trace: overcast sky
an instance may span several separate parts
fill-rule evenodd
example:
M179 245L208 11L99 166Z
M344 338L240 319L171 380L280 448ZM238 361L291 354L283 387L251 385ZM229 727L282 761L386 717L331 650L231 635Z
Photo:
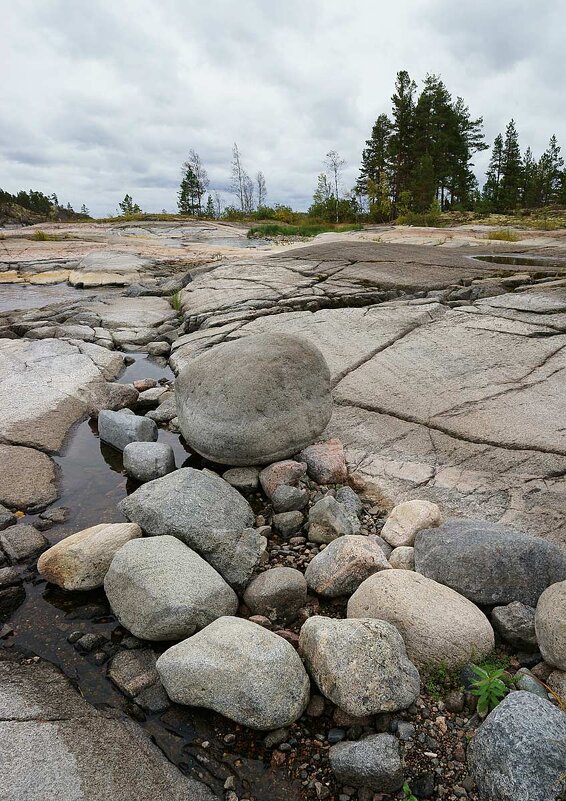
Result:
M232 143L238 141L248 173L265 172L269 200L307 209L327 150L336 149L346 160L345 185L350 188L357 174L361 150L377 114L389 111L396 71L406 69L419 84L427 72L440 74L454 97L462 95L474 116L483 115L488 142L514 117L523 149L529 143L539 156L554 132L566 151L565 55L566 0L476 0L466 3L448 0L278 0L0 0L0 187L13 192L23 187L58 193L59 200L79 208L84 202L95 216L111 213L127 191L146 211L175 210L181 163L190 147L201 155L214 188L228 192ZM481 175L490 154L479 154L476 171Z

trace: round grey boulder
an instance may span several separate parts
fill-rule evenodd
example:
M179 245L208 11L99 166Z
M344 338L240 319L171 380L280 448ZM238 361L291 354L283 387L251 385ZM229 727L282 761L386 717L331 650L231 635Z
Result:
M468 749L468 769L478 788L481 801L557 801L566 787L566 715L551 703L530 692L518 691L509 694L489 715L477 731Z
M266 333L243 338L217 346L192 359L174 382L180 428L187 443L201 455L215 462L237 466L244 465L266 464L295 454L319 436L329 422L332 412L329 368L320 351L306 339L291 335Z
M98 414L98 428L100 440L122 452L128 443L140 441L153 442L157 440L158 434L156 423L148 418L128 413L124 410L117 412L105 409Z
M338 743L329 749L329 758L331 767L339 783L356 787L368 787L372 790L390 793L398 790L403 785L403 767L399 740L389 734L375 734L358 741Z
M243 597L244 602L253 614L266 616L272 620L293 620L300 608L304 606L307 600L307 583L302 573L298 570L288 567L275 567L265 571L251 581L246 590Z
M376 542L363 535L345 535L330 542L325 549L315 556L308 565L305 574L306 581L310 589L320 595L327 597L336 597L352 594L364 580L380 570L389 569L389 565L383 551Z
M165 651L157 662L157 669L165 689L171 700L177 703L211 709L243 725L260 730L271 730L291 725L302 715L308 703L310 683L300 658L292 645L282 638L262 627L244 619L227 616L218 619L198 633Z
M237 596L220 575L196 553L173 536L158 537L131 540L116 553L104 581L104 588L110 604L119 622L137 637L149 640L179 640L206 626L218 617L236 612L238 604Z
M450 587L476 604L488 606L505 605L518 600L527 606L535 606L540 595L551 584L566 579L566 553L559 546L499 524L484 521L452 519L437 528L430 528L417 533L415 541L415 570L440 583Z
M403 640L396 628L387 622L369 619L341 620L318 616L307 618L301 629L299 647L309 672L323 694L347 714L357 717L397 711L409 707L418 697L420 689L420 678L417 669L409 660Z
M167 444L156 442L131 442L125 446L123 453L123 460L124 468L127 474L138 481L143 483L162 477L175 470L175 461L173 449Z
M545 661L552 666L561 670L566 670L566 581L562 581L551 586L541 595L535 611L535 625L536 635L540 651Z

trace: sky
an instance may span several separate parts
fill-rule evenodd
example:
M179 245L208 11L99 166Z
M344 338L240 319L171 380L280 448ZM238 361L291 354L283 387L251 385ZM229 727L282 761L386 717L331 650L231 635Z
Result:
M11 192L30 187L51 194L78 209L84 203L96 217L113 213L126 192L146 211L175 211L181 165L191 147L201 155L212 185L229 202L231 151L237 141L248 174L265 173L269 204L284 203L301 210L308 207L328 150L336 150L345 159L344 188L351 188L357 176L362 148L378 113L389 112L396 72L405 68L419 85L427 73L440 74L453 97L463 96L473 116L483 116L488 143L515 118L523 149L529 144L538 157L554 132L566 151L565 58L566 0L474 0L465 4L452 0L278 0L21 0L0 0L0 187ZM476 156L476 173L482 179L490 152Z

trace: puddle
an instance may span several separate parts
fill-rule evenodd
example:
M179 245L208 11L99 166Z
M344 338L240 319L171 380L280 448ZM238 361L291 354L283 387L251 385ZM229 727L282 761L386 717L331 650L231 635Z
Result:
M146 378L151 378L157 380L164 378L168 380L173 380L175 376L168 364L164 359L162 360L158 357L152 357L144 352L127 352L126 356L134 359L134 362L126 367L124 371L117 380L120 383L129 383Z
M519 266L544 267L550 269L558 269L566 267L566 259L562 259L550 256L547 256L507 253L496 254L476 255L471 257L473 259L495 264L514 265Z
M67 300L75 301L85 298L84 291L73 287L65 283L47 285L17 284L0 284L0 311L6 311L23 310L39 308Z

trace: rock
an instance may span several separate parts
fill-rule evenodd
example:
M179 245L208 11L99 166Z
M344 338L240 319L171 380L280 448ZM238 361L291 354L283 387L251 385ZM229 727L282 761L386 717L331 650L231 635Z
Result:
M17 569L13 567L5 567L0 569L0 590L19 584L23 581Z
M170 344L168 342L160 341L156 341L148 343L146 348L148 353L153 356L168 356L171 348Z
M345 535L330 542L326 548L315 556L309 563L305 572L305 576L309 589L324 597L335 597L352 594L364 580L374 573L385 569L389 569L389 565L381 548L369 538L361 535Z
M402 546L413 546L417 532L439 525L442 521L440 510L436 504L427 501L415 499L403 502L394 507L387 519L380 535L394 548Z
M566 740L566 715L550 703L528 692L517 691L510 694L489 714L484 723L480 726L468 748L468 769L478 788L481 801L518 801L522 799L533 801L556 801L566 785L564 744Z
M164 423L169 422L175 418L176 420L177 412L174 395L159 404L158 408L150 411L146 413L146 417L158 423Z
M348 486L338 488L336 495L336 500L344 506L346 513L353 521L357 518L359 518L363 510L362 502L354 490Z
M392 568L398 569L413 570L415 569L414 548L409 546L401 546L394 548L389 557L389 563Z
M15 524L17 520L16 516L7 508L0 504L0 530L4 529Z
M280 619L286 621L294 620L299 609L304 606L307 600L307 583L302 573L298 570L288 567L275 567L265 571L251 581L243 595L243 601L250 611L257 615L263 615L272 620Z
M563 703L566 698L566 671L554 670L549 675L545 682L550 689L560 698Z
M198 453L215 462L239 466L269 463L296 453L315 439L324 430L332 415L332 399L330 391L330 372L321 352L307 340L288 334L276 335L268 334L247 337L220 345L193 358L180 373L175 384L179 422L184 438Z
M439 527L418 532L415 543L415 567L418 572L452 588L475 603L482 605L505 605L518 600L528 606L535 606L540 595L551 584L566 579L566 554L556 545L514 530L499 524L482 521L452 519Z
M157 386L140 391L137 399L136 408L142 411L157 407L160 399L168 391L165 387Z
M136 405L139 397L137 390L129 384L115 383L108 382L107 385L107 398L105 404L106 409L112 411L117 411L124 410L131 411L128 407Z
M359 530L359 522L357 529L341 504L333 496L326 496L314 504L309 511L309 540L318 543L330 543L339 536L357 534Z
M227 470L222 476L224 480L236 489L244 494L252 494L258 489L259 483L259 470L255 467L241 467Z
M418 697L420 689L420 678L416 667L410 662L401 636L395 627L381 620L339 620L318 616L307 618L301 629L299 647L309 672L322 693L346 713L359 717L397 711L409 707Z
M256 519L252 509L240 493L215 474L188 468L181 468L166 476L143 485L119 504L119 508L128 519L138 523L147 535L171 535L177 537L202 556L233 586L245 586L259 560L261 551L261 540L257 530L250 528Z
M536 648L537 644L535 629L535 609L520 602L516 601L507 605L493 608L491 618L493 626L503 639L510 644L518 648L531 649Z
M152 714L163 712L170 706L170 701L162 685L158 682L144 690L136 696L135 703L145 711Z
M304 518L302 513L298 511L292 511L288 512L283 512L278 514L274 514L272 520L275 530L284 537L289 537L295 534L301 529L304 522Z
M306 464L290 460L284 460L272 464L262 470L259 475L259 479L263 490L267 497L271 498L276 490L281 485L294 485L306 474Z
M123 450L123 465L128 475L141 482L147 482L162 477L175 470L175 459L172 447L167 444L156 442L143 442L135 441L127 444Z
M343 444L337 439L333 438L325 442L320 442L309 446L301 452L301 460L307 464L307 471L311 479L322 485L340 483L345 483L347 479L347 470Z
M393 550L393 549L383 538L376 534L368 535L368 540L376 544L380 547L384 554L388 560Z
M157 668L163 684L171 700L178 703L212 709L242 725L261 730L271 730L291 725L302 715L308 703L310 682L299 656L291 645L282 638L263 628L240 618L223 616L192 637L170 648L158 659Z
M118 450L123 451L127 444L134 442L153 442L157 441L158 431L155 422L145 417L134 415L127 415L121 412L116 412L104 409L98 414L98 427L100 439Z
M403 781L403 766L399 741L393 736L389 734L374 734L356 742L342 742L332 746L329 750L329 757L330 765L339 783L360 787L369 787L372 791L393 792L401 788Z
M38 571L47 581L69 591L88 590L103 586L105 577L116 552L126 543L133 539L141 537L142 531L136 523L122 523L110 524L102 523L86 529L64 538L42 554L38 561Z
M548 699L548 691L542 682L538 679L526 668L520 668L513 678L515 686L519 690L530 692L546 700Z
M445 667L456 667L467 661L478 661L494 649L494 635L490 623L482 612L468 600L449 588L411 571L390 569L376 573L364 581L349 600L347 610L348 618L376 618L384 620L396 626L402 635L410 660L420 667L444 663Z
M47 539L33 526L26 524L20 524L9 527L0 533L0 545L2 549L12 562L17 562L25 560L37 554L48 545Z
M307 490L302 488L294 487L287 485L279 485L271 497L273 509L275 513L282 513L302 510L308 503L309 498Z
M159 682L159 677L156 667L156 657L152 650L146 649L144 650L128 650L118 652L112 659L108 668L108 677L118 688L130 698L134 698L142 692Z
M538 645L545 662L552 666L561 670L566 670L566 581L562 581L549 587L542 593L536 606L535 621L535 628Z
M32 513L44 508L57 499L58 495L56 480L57 476L55 463L45 454L33 448L5 445L0 444L0 461L2 468L0 475L0 503L12 509L24 510Z
M320 695L315 694L311 696L310 700L306 709L306 716L313 718L317 718L321 717L324 713L325 709L325 703L324 698Z
M104 588L110 604L119 622L136 636L148 640L166 640L181 639L206 626L219 616L235 613L238 605L237 596L216 571L196 553L172 536L160 536L130 541L119 550L112 561L104 582Z

